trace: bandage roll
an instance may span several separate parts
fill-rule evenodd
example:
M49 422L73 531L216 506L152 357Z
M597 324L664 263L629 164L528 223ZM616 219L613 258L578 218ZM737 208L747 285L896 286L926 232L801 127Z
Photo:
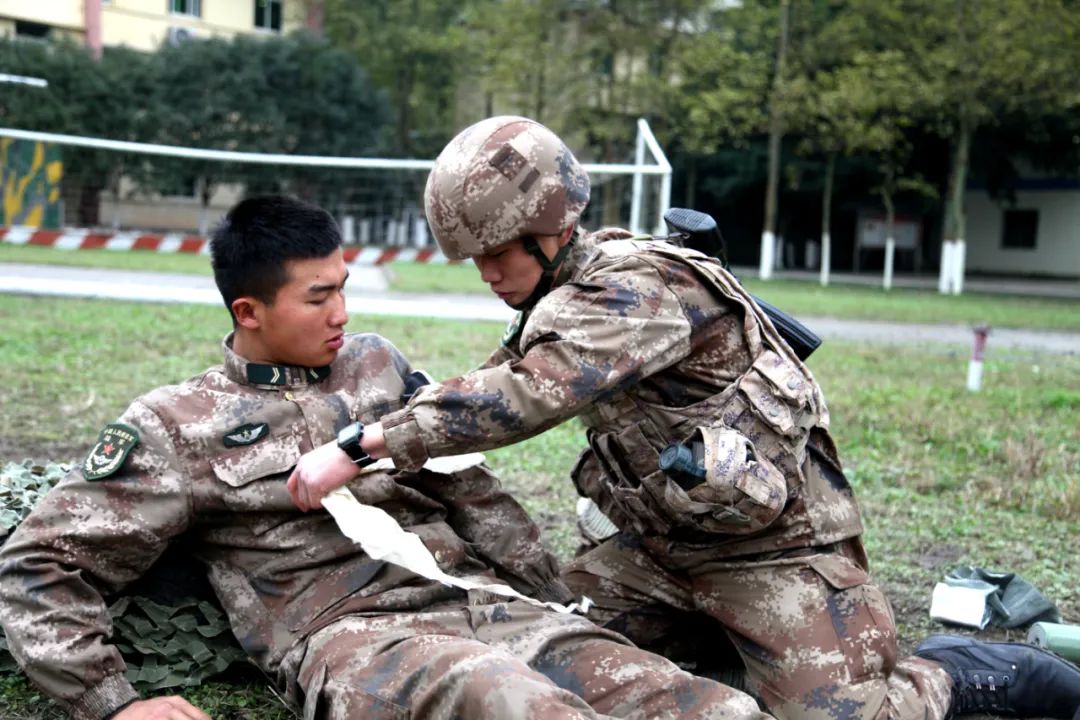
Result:
M1080 663L1080 626L1067 625L1045 622L1037 622L1032 625L1027 636L1028 643L1049 650L1074 663Z

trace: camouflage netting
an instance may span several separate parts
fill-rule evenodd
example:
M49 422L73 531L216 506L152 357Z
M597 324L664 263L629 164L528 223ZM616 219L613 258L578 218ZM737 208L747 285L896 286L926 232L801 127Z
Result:
M246 662L246 656L235 640L226 617L210 591L205 575L188 554L181 551L168 554L138 583L130 588L130 594L115 599L109 609L114 625L113 639L128 664L127 676L139 691L148 691L196 685L230 667L234 662ZM54 484L64 477L71 466L54 463L37 465L28 460L21 463L8 463L0 473L0 540L1 544ZM5 637L0 633L0 672L12 672L18 669L9 652Z

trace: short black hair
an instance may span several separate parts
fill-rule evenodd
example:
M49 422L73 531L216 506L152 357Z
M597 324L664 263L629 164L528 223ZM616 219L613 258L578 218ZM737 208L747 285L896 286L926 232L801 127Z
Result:
M278 291L289 280L285 265L286 261L327 257L343 244L337 222L327 211L313 204L289 196L269 195L248 198L233 206L211 233L210 252L215 281L230 315L232 302L238 297L251 296L267 304L272 304Z

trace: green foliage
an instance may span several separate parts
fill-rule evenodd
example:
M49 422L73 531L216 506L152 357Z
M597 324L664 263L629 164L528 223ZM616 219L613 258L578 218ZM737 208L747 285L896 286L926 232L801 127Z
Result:
M114 626L113 641L123 655L128 666L125 676L141 693L170 688L197 686L207 679L223 672L233 663L246 661L246 655L233 638L227 618L219 607L208 602L191 599L179 600L165 606L145 597L122 597L109 607Z
M386 0L359 3L348 0L328 0L324 3L325 25L329 37L337 46L347 49L370 73L375 84L386 91L389 97L395 124L390 150L399 155L433 157L459 127L454 110L459 79L465 77L463 70L469 67L475 49L463 27L465 7L457 0L413 0L409 2ZM468 115L473 120L480 119L481 113L474 111Z
M29 513L37 503L70 469L69 465L50 462L44 465L38 465L27 459L20 463L8 462L0 473L0 538L6 537Z
M143 597L121 597L108 608L114 627L113 639L128 665L126 676L140 691L148 692L169 688L194 686L228 669L233 663L246 661L246 655L237 644L222 610L210 602L186 599L165 606ZM68 464L49 463L39 466L27 460L21 463L8 462L0 473L0 539L6 538L44 496L71 469ZM4 637L0 634L0 671L12 671L17 669Z
M669 104L674 126L683 144L690 152L710 154L724 147L745 148L750 139L765 133L768 120L767 100L772 79L776 25L775 9L762 8L753 3L744 3L741 7L721 10L712 14L705 29L678 47L674 61L676 81Z
M372 87L366 73L349 53L307 33L289 35L218 37L163 47L155 53L142 53L124 47L106 48L100 62L95 62L86 50L67 43L45 44L0 37L0 65L8 72L43 77L50 83L47 90L18 86L0 95L0 120L5 126L86 136L223 150L314 155L372 155L382 148L389 112L384 96ZM250 183L255 191L293 192L332 207L340 200L341 172L284 167L271 176L237 164L128 154L64 147L65 179L95 191L107 188L117 193L120 175L135 181L142 193L188 194L197 185L205 205L216 184L224 182ZM95 217L83 221L98 224Z
M0 95L0 124L15 128L123 140L148 140L159 118L154 81L156 58L122 47L106 49L99 63L95 62L87 50L68 41L46 44L7 36L0 38L0 65L6 72L44 78L49 83L47 88L8 85ZM97 192L113 184L124 169L128 157L113 152L65 145L62 150L65 170L64 182L82 196L95 198ZM84 222L97 224L95 208L82 218ZM128 175L137 178L143 175L138 167L130 167Z

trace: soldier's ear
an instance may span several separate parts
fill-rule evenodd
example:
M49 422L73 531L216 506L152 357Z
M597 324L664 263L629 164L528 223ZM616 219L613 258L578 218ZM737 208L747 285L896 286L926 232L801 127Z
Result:
M576 224L573 223L563 230L560 236L559 243L560 248L565 245L569 242L572 237L576 227Z
M237 326L250 330L255 330L259 328L261 324L257 310L259 301L249 296L242 296L232 301L231 307Z

